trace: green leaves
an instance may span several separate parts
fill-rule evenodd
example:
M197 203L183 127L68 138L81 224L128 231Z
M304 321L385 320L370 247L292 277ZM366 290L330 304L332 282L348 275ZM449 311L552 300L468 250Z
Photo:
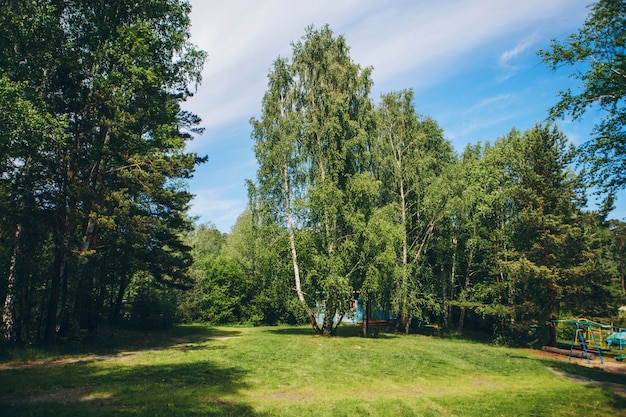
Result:
M45 305L45 311L24 311L21 320L38 316L46 318L46 338L53 338L57 329L60 310L64 313L62 328L104 311L104 299L114 300L120 307L130 276L139 271L150 273L157 281L175 286L185 286L190 263L189 248L181 243L179 232L189 226L185 214L191 198L184 181L192 175L195 165L206 159L185 152L185 141L199 120L195 115L181 111L180 104L190 93L190 85L198 82L205 54L189 43L188 3L170 0L99 2L86 1L54 2L36 0L27 2L1 1L3 11L0 24L0 96L11 99L0 101L0 108L9 104L15 111L0 115L4 119L0 155L3 171L16 174L0 178L0 189L12 189L3 203L15 214L6 217L1 230L14 230L16 225L23 224L26 236L34 229L41 231L40 238L53 246L45 251L31 252L18 262L46 264L48 270L38 277L23 276L20 285L30 289L21 293L43 300L35 304L28 298L20 302L36 309ZM100 264L120 255L109 270L99 269ZM29 187L17 187L18 178L28 179ZM38 224L26 224L23 220L29 217L41 219ZM95 287L104 291L97 300L94 296ZM26 335L31 323L21 322Z
M357 180L370 158L367 152L367 140L370 136L367 123L371 120L371 105L367 96L371 83L368 70L364 71L351 61L345 41L341 36L335 38L329 26L317 30L310 26L301 41L293 45L293 57L291 61L277 59L269 76L268 89L263 100L263 111L261 120L252 120L255 151L259 164L258 179L259 207L271 207L271 212L276 213L278 223L286 224L289 232L296 286L300 300L305 302L301 290L295 243L298 225L305 225L312 233L314 245L313 253L308 255L307 274L314 284L312 290L323 298L310 302L325 301L327 318L321 331L328 334L333 332L332 318L336 312L341 315L346 310L346 299L352 296L349 275L359 261L356 248L359 211L364 206L351 191L352 187L366 186L364 177Z
M570 35L563 43L553 39L550 50L537 52L543 61L554 71L564 65L572 67L571 77L581 82L580 89L575 91L567 90L559 93L560 101L550 110L551 118L560 118L570 114L573 119L581 118L588 109L597 107L605 113L603 120L596 125L594 133L596 137L582 146L579 151L578 160L589 167L588 180L591 184L601 186L606 191L623 188L626 184L624 165L626 158L626 151L624 147L624 128L626 120L626 109L623 104L626 93L626 6L622 0L601 0L592 6L591 12L582 28L577 33Z
M607 290L611 284L592 271L591 254L602 260L596 268L610 274L600 243L589 237L604 227L583 211L585 197L579 176L569 167L575 152L563 134L551 125L537 125L523 133L515 129L492 144L468 146L459 159L436 122L415 112L412 90L384 94L376 107L368 96L371 85L369 68L363 69L351 61L345 41L326 26L320 29L309 27L301 40L293 45L293 58L275 60L263 101L262 118L252 120L255 151L259 165L250 205L261 226L280 230L290 251L298 299L311 315L316 305L325 305L326 319L320 330L313 316L313 328L323 333L332 333L332 317L341 316L348 298L357 296L370 308L383 308L397 315L400 330L409 331L413 318L421 322L447 322L456 317L450 306L460 307L459 328L463 327L466 310L492 324L502 340L517 343L534 343L542 333L529 331L554 316L577 311L608 311L614 296ZM598 300L580 303L577 309L570 302L586 292L583 282L588 282ZM589 229L582 233L581 222L589 222ZM567 60L575 56L560 48ZM569 108L566 102L556 112Z
M378 137L375 143L375 168L382 185L384 201L397 209L396 217L399 221L402 235L396 267L398 275L394 283L395 289L391 295L393 304L401 322L399 327L408 332L411 317L422 319L424 310L436 311L440 301L436 301L438 290L432 283L430 269L425 266L429 245L445 219L451 187L447 172L453 157L451 145L443 138L442 131L433 120L417 115L413 106L413 93L409 90L383 95L378 110Z

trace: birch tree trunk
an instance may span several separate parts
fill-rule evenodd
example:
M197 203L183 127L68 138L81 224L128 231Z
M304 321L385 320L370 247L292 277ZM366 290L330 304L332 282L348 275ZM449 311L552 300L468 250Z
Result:
M16 268L17 258L19 251L20 239L22 231L22 227L19 223L16 227L15 236L15 245L11 257L9 267L9 271L7 279L7 291L4 304L3 312L4 336L5 341L14 342L17 340L17 336L15 326L15 295Z
M289 184L288 167L286 164L284 170L284 177L285 207L289 238L290 251L292 260L296 293L299 300L305 310L311 324L316 333L320 333L320 329L314 314L309 307L304 297L304 294L301 288L301 284L300 273L295 242L295 236L291 211L291 204L290 200L291 196Z

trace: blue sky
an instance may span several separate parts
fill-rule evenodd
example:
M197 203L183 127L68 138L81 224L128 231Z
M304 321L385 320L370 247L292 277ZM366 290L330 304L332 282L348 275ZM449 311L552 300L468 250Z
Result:
M247 204L245 179L255 179L256 163L252 149L250 118L260 115L262 98L267 86L267 76L274 60L279 56L288 58L292 56L291 44L301 38L309 24L318 27L328 23L335 34L346 38L353 61L362 66L374 66L372 99L377 103L382 93L409 88L414 90L416 112L435 119L444 130L446 137L459 153L469 143L492 141L506 134L514 127L523 131L546 119L548 109L557 101L556 94L569 86L575 87L567 69L553 73L536 56L537 49L548 48L551 38L563 39L581 26L587 17L591 0L333 0L298 1L288 0L192 0L192 42L208 53L202 83L184 108L199 114L207 131L189 143L188 150L209 155L209 162L199 167L190 183L190 191L195 194L190 215L199 216L202 223L212 222L223 232L228 232ZM557 124L575 145L589 140L592 127L599 115L590 112L582 121L561 120ZM611 217L623 219L626 214L622 203L626 198L623 192Z

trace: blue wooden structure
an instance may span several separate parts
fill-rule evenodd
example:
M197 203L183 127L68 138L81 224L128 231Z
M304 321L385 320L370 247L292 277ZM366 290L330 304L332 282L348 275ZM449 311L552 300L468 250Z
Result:
M362 323L365 316L365 312L362 301L358 299L351 300L351 309L341 319L343 323L358 325ZM369 320L375 322L384 322L395 323L397 317L395 314L391 314L387 311L382 309L371 309ZM316 302L315 315L319 323L323 322L325 315L325 303L321 301ZM332 319L336 323L340 318L336 316Z

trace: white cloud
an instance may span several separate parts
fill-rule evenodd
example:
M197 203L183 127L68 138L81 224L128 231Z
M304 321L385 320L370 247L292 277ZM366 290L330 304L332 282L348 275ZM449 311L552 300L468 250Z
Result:
M474 113L483 109L504 103L507 104L517 100L516 99L515 95L511 93L505 93L494 96L482 98L475 104L467 110L467 113Z
M230 194L223 190L217 189L201 189L199 190L194 190L195 196L192 201L192 206L189 212L190 216L196 216L200 217L200 222L212 221L217 228L223 232L228 232L247 204L246 200L240 196L228 198L223 195Z
M224 175L222 168L211 165L216 158L233 159L233 172L240 162L235 158L248 159L252 156L248 120L259 113L269 70L277 56L292 57L291 43L299 40L309 24L319 27L327 22L337 35L344 35L351 50L351 58L362 66L373 66L374 94L411 87L417 92L442 84L471 67L499 68L506 71L505 77L510 77L523 57L542 40L556 36L560 28L571 28L573 22L583 22L589 0L528 0L520 1L484 0L323 0L308 1L274 0L192 0L192 41L208 53L201 86L185 108L199 115L208 131L189 146L193 151L209 154L211 175L222 175L223 183L232 182L238 194L219 186L213 190L198 177L193 180L195 195L193 212L211 220L223 231L227 231L245 205L245 189L238 175ZM513 109L506 94L482 91L466 110L444 109L446 113L461 117L447 134L463 137L469 134L482 135L481 129L516 117L523 109ZM448 98L453 108L459 100ZM482 94L491 97L480 102Z
M376 85L409 73L415 81L409 86L417 88L437 82L459 70L459 60L475 51L484 44L493 43L510 34L531 26L539 20L555 19L565 12L570 0L508 2L499 0L389 1L363 1L319 0L314 2L268 1L210 1L192 0L192 40L209 54L199 92L187 106L202 117L208 129L253 116L259 107L266 84L266 76L277 56L291 56L291 43L303 36L305 25L314 24L318 27L328 22L336 34L344 34L352 50L353 60L363 66L374 66L375 70L373 75ZM531 41L527 40L501 55L501 62L506 63L531 45Z
M515 47L504 52L500 55L499 60L501 66L506 67L510 66L510 62L520 55L528 50L534 43L532 38L527 38L518 43Z

